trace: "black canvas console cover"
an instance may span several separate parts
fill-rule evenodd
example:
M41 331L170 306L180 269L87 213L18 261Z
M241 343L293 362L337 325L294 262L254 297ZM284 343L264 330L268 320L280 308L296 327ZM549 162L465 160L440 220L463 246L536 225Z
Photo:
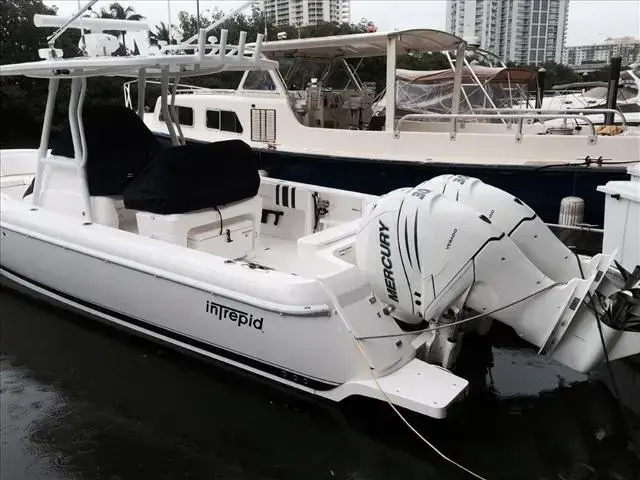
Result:
M204 144L191 144L160 149L149 164L125 190L123 197L125 208L161 214L173 214L190 212L207 208L213 208L255 196L258 191L260 180L257 165L251 147L240 139Z
M83 120L87 149L86 175L90 196L121 195L126 187L132 180L149 162L160 146L154 135L134 111L123 106L87 106L83 110ZM67 121L62 131L53 137L50 143L52 154L71 158L75 157L70 127Z

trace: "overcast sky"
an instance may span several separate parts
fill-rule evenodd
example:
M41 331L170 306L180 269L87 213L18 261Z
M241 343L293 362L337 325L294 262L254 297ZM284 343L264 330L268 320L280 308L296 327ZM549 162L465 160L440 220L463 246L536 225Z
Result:
M573 45L602 42L607 37L631 36L640 37L640 0L570 0L567 45ZM419 27L426 28L445 29L446 0L351 0L351 21L356 22L363 18L373 21L380 31ZM167 22L167 0L121 0L120 4L133 6L137 12L145 16L150 24L154 25L161 21ZM240 6L243 2L231 0L200 0L200 11L215 7L227 10ZM45 0L45 4L58 6L60 15L68 15L77 10L78 0ZM180 10L195 12L196 0L170 0L173 22ZM98 10L109 5L111 1L101 0L93 8Z

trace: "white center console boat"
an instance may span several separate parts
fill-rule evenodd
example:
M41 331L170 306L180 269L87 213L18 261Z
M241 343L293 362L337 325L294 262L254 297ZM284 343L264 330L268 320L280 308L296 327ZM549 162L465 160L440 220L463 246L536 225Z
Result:
M0 67L0 74L49 79L49 94L39 150L2 150L0 182L0 271L4 280L112 325L274 382L334 401L357 395L380 399L434 418L444 418L450 405L463 395L469 382L451 372L464 335L471 330L484 331L493 319L511 326L543 355L586 372L602 362L640 353L637 304L639 271L637 245L639 207L638 180L607 185L610 230L624 241L591 258L574 256L522 200L476 179L457 175L439 176L417 186L397 189L380 197L260 176L250 147L240 139L189 146L180 133L169 92L180 78L232 70L262 71L275 69L277 63L261 55L261 35L251 49L241 44L208 43L203 29L194 44L181 44L179 51L158 56L110 57L103 47L82 58L62 59L54 48L43 49L44 60ZM138 77L143 100L145 80L157 78L162 84L160 103L173 146L162 147L143 121L143 101L137 111L122 107L84 107L88 77L105 76ZM59 83L71 83L67 124L59 136L49 138ZM135 25L125 22L115 27L107 20L84 19L71 22L71 28L127 28ZM61 26L66 19L48 17L39 21ZM627 268L613 266L617 257Z

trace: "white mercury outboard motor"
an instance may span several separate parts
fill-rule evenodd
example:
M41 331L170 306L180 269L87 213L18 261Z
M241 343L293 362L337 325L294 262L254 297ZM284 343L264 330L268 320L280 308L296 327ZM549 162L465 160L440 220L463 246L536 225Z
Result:
M522 251L541 271L554 280L562 282L575 278L587 277L597 270L602 262L610 261L609 257L599 254L588 260L581 259L564 244L556 236L532 209L518 198L502 190L487 184L478 179L466 176L449 174L435 177L423 183L423 187L443 193L447 197L463 204L486 216L495 226L507 234Z
M439 327L429 331L425 356L446 366L451 364L454 349L450 344L458 330L446 326L464 307L512 326L521 337L540 348L539 353L545 353L578 371L588 371L602 361L603 353L595 314L585 303L598 287L612 260L612 256L602 256L583 267L583 274L573 275L579 269L572 253L561 265L555 266L544 258L543 251L564 257L569 255L556 243L561 243L528 207L502 191L479 182L470 182L466 191L463 182L442 178L426 182L416 187L395 190L369 205L356 240L356 258L358 267L364 272L375 294L389 306L384 310L402 324L426 324ZM640 352L640 334L619 331L603 325L610 359ZM450 188L450 183L459 184L454 200L441 192ZM478 202L478 211L465 204ZM535 241L528 240L536 235Z

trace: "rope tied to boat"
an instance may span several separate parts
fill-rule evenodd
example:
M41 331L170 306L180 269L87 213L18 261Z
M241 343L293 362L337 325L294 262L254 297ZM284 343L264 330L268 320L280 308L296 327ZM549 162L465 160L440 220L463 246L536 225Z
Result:
M473 477L479 480L487 480L487 479L465 467L447 456L421 434L402 414L396 407L391 400L380 384L377 377L373 363L370 359L362 342L354 333L343 312L333 291L321 279L317 279L327 293L344 324L347 330L355 344L358 351L365 362L375 384L377 388L391 408L404 424L424 443L443 459L469 474Z

